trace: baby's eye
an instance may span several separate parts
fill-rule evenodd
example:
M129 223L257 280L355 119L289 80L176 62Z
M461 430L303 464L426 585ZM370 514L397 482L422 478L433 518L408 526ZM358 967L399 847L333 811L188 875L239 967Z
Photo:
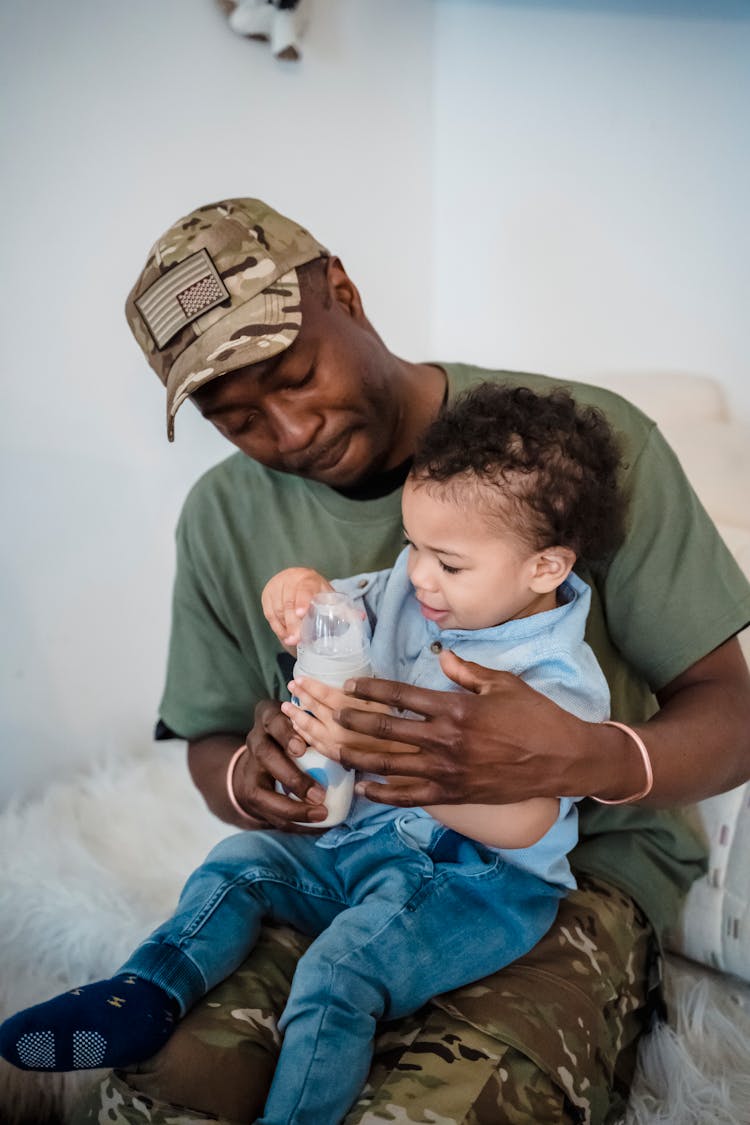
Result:
M452 567L439 560L441 568L445 573L449 574L454 575L460 572L461 568Z

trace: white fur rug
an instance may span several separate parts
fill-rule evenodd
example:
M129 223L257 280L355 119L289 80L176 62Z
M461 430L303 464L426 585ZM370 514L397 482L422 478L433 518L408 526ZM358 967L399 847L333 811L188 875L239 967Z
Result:
M21 806L10 805L0 816L0 1018L75 985L110 974L149 930L172 910L185 877L228 829L207 812L189 779L181 744L150 748L148 756L99 762L86 774L50 787L40 800ZM643 1045L626 1125L747 1125L750 1120L750 986L672 958L668 970L673 1026L658 1029ZM97 1078L96 1072L62 1075L23 1073L0 1061L0 1122L4 1125L47 1125L64 1121L79 1093Z

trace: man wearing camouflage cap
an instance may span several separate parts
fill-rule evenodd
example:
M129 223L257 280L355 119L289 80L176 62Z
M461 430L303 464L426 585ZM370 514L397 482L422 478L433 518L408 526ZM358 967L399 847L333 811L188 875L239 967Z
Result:
M623 439L632 531L607 568L582 575L594 586L588 636L611 685L613 718L635 725L653 762L654 787L643 801L643 760L628 732L576 720L514 678L440 654L443 669L465 692L443 694L381 681L359 680L340 722L352 732L342 751L345 765L389 776L387 785L366 784L367 797L406 806L452 802L502 804L535 796L592 794L581 810L581 843L572 856L580 887L563 903L557 924L528 956L487 980L437 998L414 1016L381 1027L370 1079L345 1125L399 1122L487 1125L611 1121L624 1107L639 1035L648 1023L657 941L703 862L703 850L677 813L656 812L656 806L691 802L745 781L750 687L735 635L750 620L750 591L653 424L623 400L596 388L566 383L577 400L601 407ZM390 566L401 546L400 492L416 440L446 397L486 378L543 389L557 384L543 377L450 364L413 364L392 355L365 316L359 293L340 262L304 229L257 200L239 198L200 208L173 225L153 248L126 304L133 335L166 388L168 437L173 441L176 411L188 398L239 451L207 473L191 491L179 521L170 656L157 734L187 739L189 771L211 810L236 828L305 831L325 817L322 789L293 764L300 747L280 709L291 667L264 623L259 594L267 579L283 567L302 563L330 575L347 575ZM247 963L188 1014L164 1049L148 1063L106 1077L78 1111L74 1121L187 1125L196 1121L251 1122L261 1113L278 1049L277 1021L306 939L288 929L268 929ZM422 719L391 719L357 708L357 697L415 712ZM294 801L274 789L277 779L300 800Z
M126 304L128 322L147 359L167 388L167 428L169 440L174 440L174 415L181 404L202 386L221 375L275 356L295 342L301 322L299 283L295 268L328 254L311 235L257 200L235 200L200 209L172 228L154 248Z

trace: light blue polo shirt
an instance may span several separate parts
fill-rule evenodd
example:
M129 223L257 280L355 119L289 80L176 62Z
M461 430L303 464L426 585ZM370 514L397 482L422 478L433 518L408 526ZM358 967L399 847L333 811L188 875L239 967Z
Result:
M438 661L441 648L449 648L465 659L491 669L509 671L584 721L599 722L609 717L610 698L607 683L594 654L583 638L590 602L590 588L573 572L558 590L558 604L554 609L481 630L441 629L422 615L407 573L408 548L400 553L393 568L333 582L336 589L363 603L371 633L371 657L375 675L431 689L458 691L463 690L445 676ZM418 848L428 847L443 826L423 809L403 809L356 796L346 821L332 828L317 841L320 847L334 847L375 833L386 824L394 821L403 838ZM508 861L549 882L571 888L576 886L567 857L578 839L578 813L574 798L562 797L557 821L537 843L524 849L491 849ZM364 780L384 780L376 774L363 774Z

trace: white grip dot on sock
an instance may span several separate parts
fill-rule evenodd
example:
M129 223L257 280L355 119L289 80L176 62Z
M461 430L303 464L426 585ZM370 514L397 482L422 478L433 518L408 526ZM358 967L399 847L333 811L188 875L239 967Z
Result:
M78 1068L94 1068L102 1064L108 1042L96 1031L75 1031L73 1035L73 1067Z
M39 1032L28 1032L21 1036L17 1043L18 1056L24 1066L36 1069L47 1068L55 1068L55 1043L53 1030L46 1030Z

